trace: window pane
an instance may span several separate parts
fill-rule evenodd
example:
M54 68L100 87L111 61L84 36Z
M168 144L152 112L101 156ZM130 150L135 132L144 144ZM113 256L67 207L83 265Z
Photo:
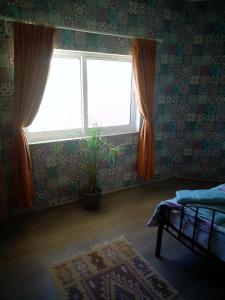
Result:
M30 132L52 131L59 130L82 128L81 107L81 89L80 66L80 60L71 58L61 58L53 57L51 63L50 71L48 80L41 105L37 115L35 119L29 128Z
M87 60L87 70L88 92L88 124L90 128L96 123L100 126L104 127L111 126L127 125L130 124L130 115L131 93L131 81L132 69L131 62L108 61L100 60L91 60Z

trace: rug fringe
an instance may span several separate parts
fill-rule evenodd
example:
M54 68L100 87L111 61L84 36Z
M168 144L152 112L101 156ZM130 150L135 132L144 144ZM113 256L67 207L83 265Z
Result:
M89 246L88 246L84 249L77 252L75 250L75 252L73 251L64 255L63 254L63 258L55 261L56 262L44 262L44 264L47 268L50 265L54 265L60 263L61 263L66 260L72 256L76 255L82 255L99 247L102 246L106 245L106 244L121 240L125 240L129 243L126 238L124 234L122 234L112 239L105 239L95 243Z
M109 243L111 243L119 240L126 239L124 234L122 234L116 238L103 240L94 244L93 245L88 247L87 250L87 251L92 250L93 250L98 247L101 246L103 246ZM86 252L85 250L84 252Z

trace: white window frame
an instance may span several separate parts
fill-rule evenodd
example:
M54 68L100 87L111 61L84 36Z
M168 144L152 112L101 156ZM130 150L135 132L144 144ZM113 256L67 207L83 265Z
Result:
M51 131L33 132L29 132L29 128L25 128L25 130L28 141L30 144L35 143L46 142L60 140L79 138L87 136L88 124L88 99L87 72L87 59L97 60L131 62L133 58L129 55L120 55L100 53L90 52L84 52L69 50L54 49L54 57L65 58L69 58L80 59L80 64L81 68L80 72L81 76L81 89L82 121L82 128L76 129L61 130ZM131 92L130 115L130 124L126 125L111 126L105 127L101 127L101 135L113 135L117 134L138 132L140 119L139 114L137 110L136 103L134 95L133 82L131 84Z

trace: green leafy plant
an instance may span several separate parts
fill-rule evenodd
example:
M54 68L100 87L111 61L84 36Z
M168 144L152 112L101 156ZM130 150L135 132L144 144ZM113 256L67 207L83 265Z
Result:
M88 179L88 186L86 190L88 192L93 193L97 192L98 188L98 173L102 163L105 160L112 163L114 162L117 155L122 152L124 145L117 146L113 146L100 136L100 132L101 132L100 128L96 126L88 130L88 137L83 140L83 147L80 156L80 161L81 169L87 173Z

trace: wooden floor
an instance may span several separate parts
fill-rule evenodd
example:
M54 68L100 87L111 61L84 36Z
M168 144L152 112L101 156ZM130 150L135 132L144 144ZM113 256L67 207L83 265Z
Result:
M135 188L105 195L100 209L95 212L85 211L78 202L49 209L18 217L0 223L1 242L0 247L0 299L5 300L58 299L45 266L48 263L59 261L94 244L102 241L114 239L123 234L136 248L174 287L180 291L185 300L224 299L224 284L220 282L219 275L212 271L209 264L205 263L167 234L164 235L162 250L163 259L155 259L154 250L156 234L156 229L148 228L146 222L152 213L155 206L159 201L171 198L175 195L175 190L189 188L207 188L217 184L197 181L170 179L143 187Z

